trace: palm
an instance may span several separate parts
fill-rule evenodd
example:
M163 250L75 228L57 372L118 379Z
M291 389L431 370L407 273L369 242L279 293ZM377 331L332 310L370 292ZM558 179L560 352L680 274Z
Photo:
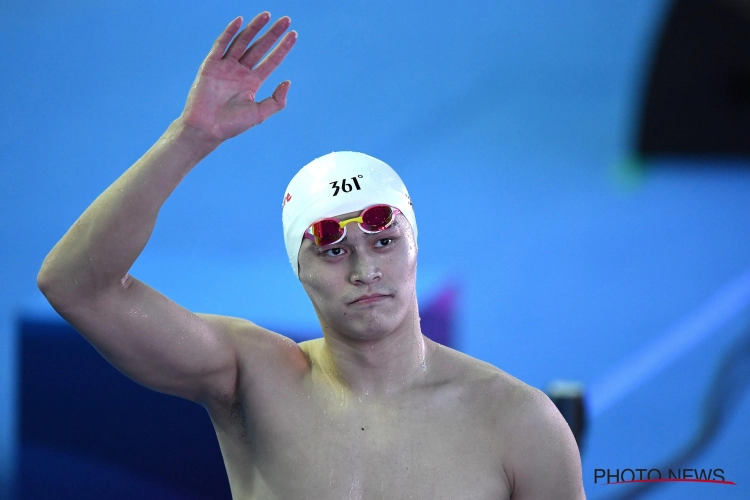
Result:
M231 138L260 123L285 107L289 82L284 82L278 86L271 96L261 101L256 101L257 92L265 80L281 63L296 41L296 32L289 32L267 57L263 57L289 26L289 18L281 18L262 36L247 48L249 43L268 21L269 17L266 12L258 16L229 44L241 25L241 19L234 20L222 34L203 63L189 94L182 118L186 123L203 131L220 140Z

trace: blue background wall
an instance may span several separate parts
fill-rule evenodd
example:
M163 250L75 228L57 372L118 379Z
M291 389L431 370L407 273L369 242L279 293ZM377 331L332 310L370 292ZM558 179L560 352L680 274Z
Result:
M0 236L0 469L7 485L15 457L16 318L39 310L34 278L44 256L90 202L149 147L180 112L196 71L216 36L233 17L269 10L273 16L290 15L300 38L292 54L270 81L293 80L286 111L226 144L193 171L166 204L144 256L143 278L159 280L157 263L175 257L196 273L247 265L278 277L279 290L299 290L285 260L280 223L280 201L290 177L309 160L334 150L364 151L393 165L410 188L420 226L420 271L461 282L458 347L541 389L554 378L574 379L596 387L614 366L685 319L750 268L750 171L744 163L706 160L684 169L689 160L670 160L643 171L629 160L644 76L667 2L652 0L555 2L547 0L407 3L394 1L246 2L50 2L14 0L0 6L1 96ZM724 322L625 395L595 417L587 437L583 470L589 498L602 498L613 489L592 484L594 468L654 467L684 444L696 428L703 391L723 351L748 323L742 300ZM701 498L722 487L721 498L746 498L750 491L750 432L739 424L750 416L750 397L745 396L738 412L695 467L721 467L739 487L673 484L653 493L653 498ZM228 289L225 299L232 311L253 312L241 290ZM208 311L213 300L185 292L185 305ZM251 243L250 231L272 235L263 246Z

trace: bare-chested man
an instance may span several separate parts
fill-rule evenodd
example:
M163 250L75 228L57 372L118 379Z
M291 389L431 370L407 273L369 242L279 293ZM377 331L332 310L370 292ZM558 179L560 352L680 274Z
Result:
M409 204L371 198L365 207L322 215L342 222L301 221L308 212L298 202L316 196L314 183L307 182L308 193L285 195L291 211L284 223L292 265L315 308L325 337L299 344L242 319L189 312L127 273L150 237L160 207L185 175L222 142L249 129L285 107L290 82L282 82L267 99L255 100L260 86L283 60L298 39L286 16L276 21L266 33L255 39L271 17L263 12L241 30L242 18L232 21L215 43L199 71L184 110L152 148L94 201L46 258L38 277L39 286L55 309L121 371L149 388L195 401L206 408L215 426L234 499L472 499L584 499L578 450L567 424L546 395L492 366L430 341L421 334L415 289L417 256L415 220ZM347 185L350 192L360 190L356 174ZM382 206L363 214L372 204Z

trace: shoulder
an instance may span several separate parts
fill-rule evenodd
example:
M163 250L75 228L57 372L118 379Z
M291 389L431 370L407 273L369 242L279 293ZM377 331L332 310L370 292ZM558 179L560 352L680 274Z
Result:
M492 434L494 441L503 433L514 426L517 422L524 419L520 416L529 405L535 406L539 404L540 395L546 397L541 392L493 365L439 344L435 344L431 359L427 357L428 371L432 360L435 371L430 384L434 387L439 387L449 391L460 405L482 423L481 428Z
M580 455L574 438L566 421L546 394L494 366L440 345L436 353L449 368L455 384L459 386L462 399L480 413L493 436L490 440L497 448L497 453L513 492L512 499L543 498L580 499L584 497L582 482Z
M434 343L433 358L440 374L435 377L456 386L473 399L483 398L492 401L492 410L502 414L506 423L514 425L528 425L529 422L550 421L567 425L557 409L545 393L531 386L493 365L447 347Z
M520 406L535 389L495 366L440 344L432 343L435 347L432 354L438 373L436 379L458 388L464 397L477 401L489 401L493 406L492 410L501 410L506 411L511 407Z

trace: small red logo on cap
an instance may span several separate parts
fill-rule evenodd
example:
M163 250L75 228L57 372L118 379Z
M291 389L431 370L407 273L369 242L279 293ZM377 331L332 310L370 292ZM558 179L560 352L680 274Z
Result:
M287 202L289 202L292 198L291 194L287 193L284 198L282 204L282 208L285 206Z

